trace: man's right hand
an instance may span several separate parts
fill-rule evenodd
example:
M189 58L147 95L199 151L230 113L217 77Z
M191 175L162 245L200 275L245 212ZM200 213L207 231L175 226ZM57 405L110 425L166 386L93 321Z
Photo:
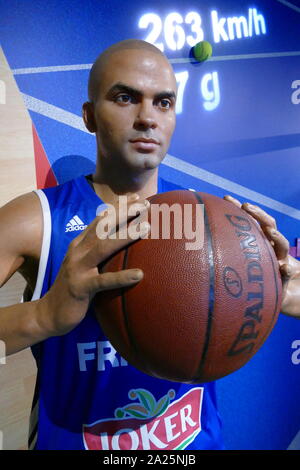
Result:
M0 340L5 343L7 356L44 340L51 336L63 335L77 326L87 313L89 304L96 292L134 285L142 279L143 273L138 268L109 273L99 273L98 266L115 253L139 238L145 237L147 232L143 235L138 228L141 222L141 227L146 228L148 202L133 195L132 201L128 200L128 207L122 204L121 210L116 206L116 219L112 217L111 230L116 232L116 238L99 239L97 228L100 221L108 220L108 216L102 213L77 237L71 243L55 281L45 296L35 301L20 303L0 308ZM0 209L0 224L2 228L0 240L0 288L17 270L23 275L32 291L34 290L42 244L43 218L39 198L33 193L29 193L12 201ZM122 237L118 237L119 231L126 226L134 228L138 238ZM129 217L130 208L135 205L131 213L136 214L138 209L140 214Z
M129 237L128 230L126 238L119 237L119 232L125 225L129 227L141 223L142 231L137 227L135 231L139 234L139 238L147 237L150 227L149 223L142 216L146 214L150 204L147 200L139 200L138 194L132 194L128 199L127 205L121 204L120 209L118 204L101 213L82 233L71 242L56 280L46 295L40 300L38 320L43 330L47 332L47 336L56 336L65 334L74 328L85 316L90 302L95 294L99 292L134 285L143 278L143 273L139 268L123 270L117 272L99 273L98 266L119 250L137 240ZM99 239L97 227L104 217L111 228L110 233L115 232L116 236L112 237L108 236L104 239ZM138 210L139 216L129 217L130 209L134 205L135 214Z

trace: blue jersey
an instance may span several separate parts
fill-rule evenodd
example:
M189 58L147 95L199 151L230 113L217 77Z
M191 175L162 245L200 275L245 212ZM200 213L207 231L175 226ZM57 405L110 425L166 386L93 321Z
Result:
M30 422L29 449L72 450L88 449L111 450L145 449L150 450L195 449L222 449L221 427L216 405L215 383L191 385L162 380L146 375L130 365L118 354L102 331L91 308L80 324L67 334L49 338L31 348L37 363L38 372ZM57 187L37 191L43 209L44 231L41 256L36 286L32 301L42 297L54 282L70 243L96 216L97 209L103 203L83 176ZM164 192L180 188L159 178L158 192Z

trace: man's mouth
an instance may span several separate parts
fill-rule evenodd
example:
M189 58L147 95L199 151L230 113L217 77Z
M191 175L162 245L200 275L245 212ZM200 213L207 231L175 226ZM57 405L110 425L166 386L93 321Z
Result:
M151 138L137 137L138 138L130 139L130 142L137 151L144 152L146 153L151 152L157 149L157 147L161 144L155 139Z

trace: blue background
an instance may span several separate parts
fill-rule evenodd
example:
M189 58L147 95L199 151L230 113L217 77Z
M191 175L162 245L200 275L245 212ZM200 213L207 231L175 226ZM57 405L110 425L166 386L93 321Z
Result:
M89 68L100 52L116 41L133 37L145 39L150 29L145 30L138 27L139 18L145 13L156 13L163 21L170 12L178 12L184 17L189 10L201 14L204 39L210 41L213 47L213 58L201 64L190 59L190 46L186 45L179 51L164 50L176 72L187 71L189 75L183 97L183 112L177 116L177 126L167 159L160 169L162 177L188 187L222 196L229 193L239 198L257 203L275 217L279 228L287 236L292 246L299 235L300 205L300 103L292 103L293 82L300 79L300 2L282 2L278 0L237 1L223 0L192 1L184 0L142 0L138 2L117 0L87 0L65 1L45 0L23 1L0 1L2 47L21 91L57 179L60 183L80 174L93 172L96 152L95 138L78 125L82 103L87 100L87 84ZM300 366L292 363L292 342L300 338L300 321L281 315L275 328L258 354L242 369L218 382L218 400L223 421L225 444L228 449L286 449L300 429ZM215 43L210 12L215 9L220 17L247 16L250 7L265 17L266 33ZM221 103L212 111L205 111L200 86L203 76L217 71ZM59 71L27 70L36 67L74 66L81 65L81 69ZM40 100L39 109L32 107L33 98ZM184 24L185 35L190 34L189 26ZM163 31L158 40L165 43ZM64 111L71 113L63 121Z

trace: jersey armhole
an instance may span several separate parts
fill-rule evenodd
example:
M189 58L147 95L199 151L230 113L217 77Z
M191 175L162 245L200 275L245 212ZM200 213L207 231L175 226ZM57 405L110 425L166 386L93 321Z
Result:
M41 296L45 274L47 266L48 259L50 247L52 226L51 215L49 203L47 198L45 194L42 190L34 190L34 194L35 192L39 198L41 205L43 216L43 236L41 252L39 264L38 273L36 284L31 301L38 300Z

